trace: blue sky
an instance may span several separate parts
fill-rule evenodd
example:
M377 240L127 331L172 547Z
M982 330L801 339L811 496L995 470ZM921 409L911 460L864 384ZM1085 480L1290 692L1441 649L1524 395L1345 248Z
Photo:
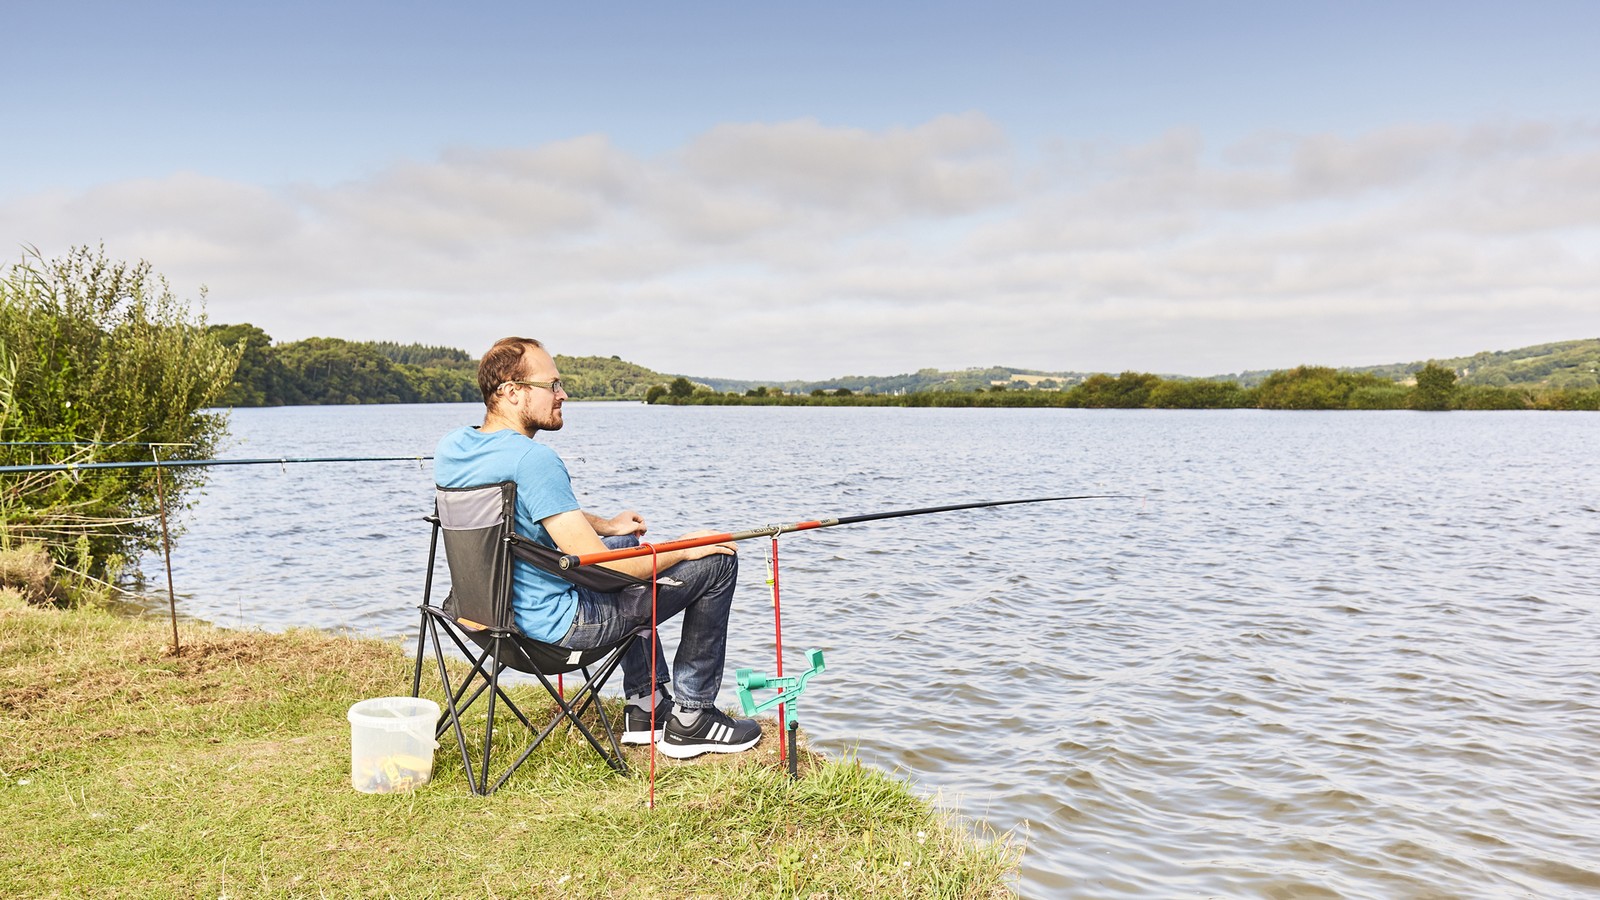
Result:
M186 295L207 284L212 321L253 321L283 341L314 335L452 344L475 352L506 332L542 336L559 352L614 354L666 371L732 377L807 378L979 365L1204 374L1311 363L1353 366L1600 335L1600 65L1592 48L1600 4L1155 2L789 4L283 3L270 6L66 2L9 9L0 73L12 128L0 155L0 239L51 253L102 240L114 257L148 259Z

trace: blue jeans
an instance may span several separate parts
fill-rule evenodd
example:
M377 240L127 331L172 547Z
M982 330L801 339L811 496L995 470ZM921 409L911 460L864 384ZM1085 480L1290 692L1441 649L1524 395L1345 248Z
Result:
M676 681L675 704L689 710L714 707L724 673L728 622L737 579L737 556L718 554L683 562L661 572L656 601L658 622L683 613L682 630L670 678L659 640L656 645L657 684ZM652 693L650 652L651 592L649 586L612 593L594 592L580 586L574 623L558 645L581 650L608 645L643 627L646 632L623 657L624 691L630 697ZM637 537L604 537L608 548L638 546Z

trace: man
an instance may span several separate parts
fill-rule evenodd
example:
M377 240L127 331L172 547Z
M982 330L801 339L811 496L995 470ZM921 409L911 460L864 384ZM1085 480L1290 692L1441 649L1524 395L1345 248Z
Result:
M607 519L582 511L574 496L568 472L556 452L532 438L540 431L557 431L563 426L562 404L566 397L555 362L538 340L510 336L495 343L479 362L478 383L486 408L482 427L463 427L444 436L435 453L435 480L443 487L466 487L509 481L517 484L516 529L520 535L568 554L585 554L635 544L647 529L643 518L631 509ZM650 641L637 641L622 662L627 701L622 742L640 744L651 741L651 707L655 705L658 747L667 757L688 758L708 752L737 752L755 746L762 734L754 719L732 719L715 706L724 671L727 625L737 574L737 555L730 543L659 553L658 615L663 620L682 612L682 635L674 660L675 699L667 692L668 670L657 640L656 667L659 684L651 684ZM649 592L600 593L574 585L518 560L513 565L513 612L518 629L532 639L579 650L607 645L650 623ZM649 556L605 564L648 581L653 571ZM692 532L686 538L716 533Z

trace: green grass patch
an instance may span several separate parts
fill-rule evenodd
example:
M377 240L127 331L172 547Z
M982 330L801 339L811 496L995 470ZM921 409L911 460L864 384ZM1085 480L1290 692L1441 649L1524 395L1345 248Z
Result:
M936 812L903 782L854 762L804 754L803 779L791 782L778 764L772 732L754 752L683 762L658 760L655 809L648 808L647 751L631 751L632 778L611 773L576 734L557 733L491 798L472 796L451 736L437 753L433 783L409 795L364 795L351 790L348 709L355 700L408 692L411 662L395 644L307 631L273 634L184 626L181 654L170 653L168 624L122 618L100 610L36 608L0 591L0 809L10 833L0 849L0 896L149 897L992 897L1009 896L1019 852L1010 839L982 836ZM513 689L526 708L546 710L534 687ZM508 719L497 723L496 743L514 741Z

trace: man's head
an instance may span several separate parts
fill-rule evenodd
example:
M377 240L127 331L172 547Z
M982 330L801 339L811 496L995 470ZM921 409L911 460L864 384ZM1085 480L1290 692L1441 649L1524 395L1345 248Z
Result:
M538 340L520 337L507 337L496 342L482 357L478 370L478 384L486 406L486 420L498 417L529 436L539 430L558 431L563 425L561 405L566 398L554 360Z

